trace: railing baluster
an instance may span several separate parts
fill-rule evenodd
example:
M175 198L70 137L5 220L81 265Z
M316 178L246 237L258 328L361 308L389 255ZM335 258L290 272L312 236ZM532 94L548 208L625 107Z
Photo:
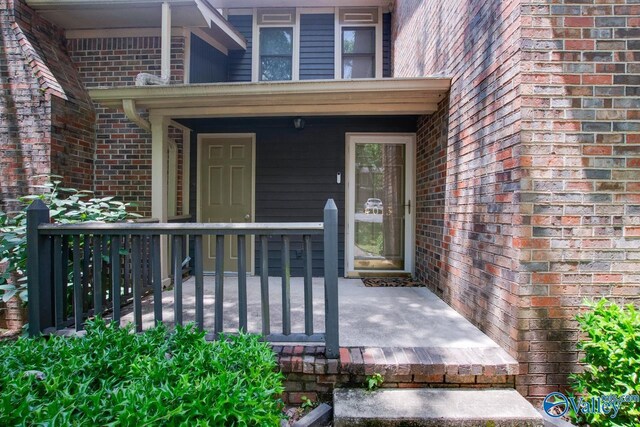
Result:
M83 310L83 290L82 283L81 256L80 243L81 235L75 235L73 238L73 278L74 300L74 311L75 327L76 331L82 330Z
M102 239L102 249L101 256L103 261L108 260L109 254L109 236L103 234ZM102 298L103 304L106 303L108 304L107 299L107 294L110 294L109 283L103 283ZM110 266L108 261L102 263L103 269L103 274L108 281L109 279L111 272Z
M311 236L307 235L303 235L304 247L304 260L305 264L304 271L304 300L305 322L305 333L309 336L313 334L313 300L312 277L312 251Z
M152 246L151 253L153 285L154 301L154 319L156 324L163 321L162 302L162 286L161 267L160 244L160 235L152 235Z
M101 315L103 310L102 301L103 294L102 287L102 238L97 235L93 237L93 285L94 309L94 315Z
M265 337L270 334L270 318L269 285L268 249L268 236L264 235L260 237L261 243L261 300L262 322L262 333Z
M194 263L195 285L195 294L196 302L195 300L196 312L196 324L199 330L202 330L204 326L204 294L203 271L203 252L202 248L203 242L203 235L194 235Z
M181 254L182 250L182 236L178 235L174 235L171 250L173 259L174 273L174 320L177 325L183 325L182 300L183 295L182 284L182 258Z
M224 288L223 290L224 282L224 260L225 256L224 245L225 235L216 235L216 264L215 293L214 331L216 336L223 331L223 300Z
M118 325L120 324L121 316L121 268L120 245L120 236L111 236L111 281L112 287L111 294L113 314L113 321Z
M123 249L126 251L127 255L125 255L123 260L124 264L124 278L123 282L124 290L124 295L131 295L131 274L130 251L130 245L129 236L125 235L123 238Z
M246 246L246 235L237 235L238 263L238 287L239 309L239 327L243 332L247 332L247 291Z
M91 243L91 237L87 234L83 236L83 247L82 270L82 277L83 299L83 310L88 313L90 306L91 301L89 297L90 291L90 275Z
M290 301L290 237L287 235L283 235L282 238L281 266L282 270L282 324L283 334L287 335L291 334Z
M63 290L62 297L62 322L67 322L70 311L69 307L73 307L72 297L73 293L69 286L69 266L70 256L69 252L70 240L69 236L62 236L62 258L61 262L62 286Z
M53 250L54 286L55 321L55 325L56 329L61 329L64 318L64 297L66 285L66 279L65 275L66 271L66 265L63 265L62 261L63 257L63 247L62 242L63 236L57 235L54 238Z
M135 328L136 332L142 332L142 286L141 279L142 281L141 272L141 237L135 234L132 238L132 265L133 305L133 311Z

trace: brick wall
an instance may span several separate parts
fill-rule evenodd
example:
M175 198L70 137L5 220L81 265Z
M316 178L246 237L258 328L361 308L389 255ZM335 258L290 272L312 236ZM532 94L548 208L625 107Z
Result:
M584 0L544 2L486 1L426 2L398 0L394 13L395 52L420 52L416 55L394 55L395 76L442 74L453 77L450 96L437 113L419 121L418 158L417 274L434 290L517 358L521 364L516 388L534 401L566 386L569 373L579 369L576 345L578 334L574 318L584 298L606 295L620 301L638 301L640 294L640 216L640 144L640 55L639 6L636 1L614 0L606 2Z
M520 248L523 274L520 345L519 359L525 364L526 375L518 379L520 392L539 398L567 383L567 374L576 370L579 357L575 347L577 335L574 317L585 298L612 296L619 301L639 301L640 295L640 165L640 4L633 0L592 1L524 2L522 8L522 165L524 169L521 211L523 215L522 239L514 243Z
M419 121L417 157L417 275L459 312L471 320L505 348L515 354L517 330L517 276L518 252L512 245L520 220L517 201L519 124L517 72L519 59L519 10L517 1L487 1L423 2L416 0L401 0L396 2L394 13L394 71L396 77L442 74L453 78L449 101L442 103L438 112Z
M71 64L63 40L62 32L38 16L21 1L1 0L0 5L0 30L2 34L2 43L0 47L0 173L3 178L0 185L0 208L13 209L16 205L10 200L29 191L29 185L37 183L31 177L42 174L56 173L64 176L66 185L71 185L91 190L94 127L93 122L93 107Z
M95 164L95 191L101 194L114 194L126 202L131 202L137 205L136 211L144 215L150 215L151 203L151 135L131 122L120 110L107 109L97 106L97 130ZM113 87L134 85L136 76L142 72L159 75L161 66L161 37L115 37L111 38L74 39L68 40L68 47L73 61L86 87ZM184 72L184 37L173 37L171 53L171 82L176 83L183 82Z

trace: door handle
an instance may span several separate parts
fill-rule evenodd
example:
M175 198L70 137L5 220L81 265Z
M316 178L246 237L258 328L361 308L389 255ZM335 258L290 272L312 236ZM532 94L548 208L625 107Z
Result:
M246 220L244 221L248 221L246 222L250 221L251 217L250 214L246 214L248 215L245 215L244 219Z
M410 216L411 212L411 200L408 200L406 205L403 205L408 208L408 213Z

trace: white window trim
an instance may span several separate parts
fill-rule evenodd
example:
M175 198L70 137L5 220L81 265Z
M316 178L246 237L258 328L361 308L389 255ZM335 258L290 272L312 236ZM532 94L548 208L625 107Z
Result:
M335 26L335 42L334 63L335 61L334 72L334 76L336 80L343 80L342 73L343 64L342 63L342 31L343 27L375 27L375 74L374 78L379 79L383 77L383 12L382 8L377 8L378 16L377 23L373 24L369 23L341 23L340 18L340 8L336 7L334 12Z
M346 133L345 154L345 246L344 270L346 277L358 277L360 273L377 273L398 272L414 273L415 241L415 216L416 206L415 179L416 133ZM355 145L359 143L376 143L380 144L387 143L404 144L406 148L405 157L405 237L405 263L404 270L354 270L354 256L355 250L353 240L355 221L355 183L352 176L355 159Z
M292 77L291 81L299 81L299 68L300 46L300 8L295 9L296 18L294 24L258 24L258 8L253 8L252 51L252 82L259 82L260 64L260 28L292 28L293 37L292 56Z

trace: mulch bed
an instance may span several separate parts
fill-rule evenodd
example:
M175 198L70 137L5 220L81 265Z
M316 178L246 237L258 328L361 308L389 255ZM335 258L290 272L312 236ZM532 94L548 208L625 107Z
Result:
M425 285L420 282L408 277L402 278L362 278L363 282L366 287L424 287Z

